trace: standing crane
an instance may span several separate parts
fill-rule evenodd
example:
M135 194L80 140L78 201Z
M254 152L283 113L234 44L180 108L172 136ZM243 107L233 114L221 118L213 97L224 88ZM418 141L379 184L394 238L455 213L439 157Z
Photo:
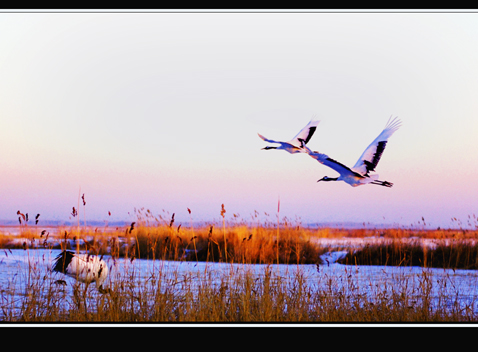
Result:
M88 254L76 254L73 252L64 250L56 257L56 261L52 270L56 272L60 272L66 275L76 279L79 281L84 282L88 285L94 281L100 293L105 293L109 292L109 289L104 289L102 285L106 279L109 271L106 262L100 257Z

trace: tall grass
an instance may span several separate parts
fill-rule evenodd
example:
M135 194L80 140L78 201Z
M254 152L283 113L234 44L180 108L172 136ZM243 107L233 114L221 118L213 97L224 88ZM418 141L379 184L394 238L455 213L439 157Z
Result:
M353 271L331 276L319 268L313 278L307 276L301 266L292 266L287 277L274 264L259 266L254 270L247 266L224 264L221 269L181 271L178 266L169 267L161 261L152 261L146 272L140 272L129 260L116 258L116 265L124 266L124 270L113 273L109 280L111 292L107 294L99 294L94 287L70 282L65 286L58 283L57 277L46 269L41 257L31 258L32 270L28 284L25 279L26 271L19 271L19 275L7 285L3 286L0 295L0 319L5 322L121 322L125 323L138 322L178 323L185 322L251 322L260 323L295 322L321 323L328 322L468 322L477 320L474 306L460 304L459 297L444 293L437 301L432 291L432 281L426 270L418 276L414 282L405 277L388 284L358 282Z
M249 228L245 226L239 226L221 230L212 225L207 227L195 229L160 227L150 227L138 226L135 234L141 258L154 259L221 262L256 264L280 263L287 264L316 264L319 259L319 253L316 246L312 243L306 234L292 230L283 230L281 238L278 242L274 230L265 228Z
M424 244L418 239L407 240L405 239L395 238L395 239L376 244L367 244L358 249L349 249L347 255L338 261L343 264L367 265L414 266L450 269L478 269L478 242L467 239L459 239L443 240L437 241L431 245Z
M476 231L433 231L398 229L377 230L361 229L357 230L303 227L286 219L282 222L250 225L242 222L227 225L223 215L222 222L194 228L191 217L189 227L175 224L174 216L155 217L148 211L137 211L137 220L129 225L115 230L81 227L74 229L60 228L56 234L26 227L22 229L23 243L11 245L12 236L0 236L0 242L6 256L11 255L14 248L29 251L28 265L17 270L0 289L0 320L8 322L456 322L477 320L473 304L463 306L459 301L459 297L443 293L437 300L430 277L425 269L413 283L408 277L400 277L391 284L372 283L366 287L358 283L353 273L332 277L322 270L321 254L339 249L347 249L347 254L341 262L355 265L413 266L478 269L478 249L475 243ZM120 265L122 269L111 273L109 281L111 293L99 294L93 285L78 284L71 280L59 280L58 276L48 270L51 258L35 257L33 248L68 248L85 250L93 254L107 255L113 268ZM320 244L319 238L334 238L351 239L371 236L384 239L380 243L366 245L360 248L344 245L344 248L328 247ZM199 269L184 272L170 268L168 264L188 262ZM318 267L313 280L306 276L301 268L308 263ZM148 270L142 272L134 265L137 259L148 259ZM277 264L291 264L291 275L284 276ZM433 246L424 246L421 239L437 239ZM220 262L222 270L212 264Z
M190 217L190 227L175 224L175 213L167 217L155 217L148 211L136 210L137 219L128 226L114 229L102 228L76 228L59 227L56 232L25 226L22 230L21 236L0 235L0 248L57 248L79 250L86 250L93 254L110 254L114 257L127 257L131 258L253 264L328 264L321 261L321 255L330 251L345 250L348 254L339 261L344 264L363 265L414 266L459 269L478 269L478 230L465 230L381 229L352 229L308 228L284 219L282 223L250 224L238 222L226 226L224 204L221 211L222 222L194 228ZM340 239L345 243L340 246L325 245L319 241L324 238L333 238ZM366 243L358 248L351 243L356 238L364 239L375 238L376 242Z

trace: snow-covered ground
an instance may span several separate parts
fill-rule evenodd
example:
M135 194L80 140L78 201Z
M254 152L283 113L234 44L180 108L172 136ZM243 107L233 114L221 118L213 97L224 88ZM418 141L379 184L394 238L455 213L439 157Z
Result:
M436 303L449 305L450 309L467 308L478 314L478 272L473 270L450 270L414 267L368 266L343 265L333 262L344 253L332 252L328 254L328 264L319 266L313 265L258 265L228 264L142 260L114 260L108 256L104 256L110 269L110 275L105 286L134 273L135 280L145 283L158 273L165 277L187 277L192 280L198 280L206 270L209 276L218 282L233 270L237 272L247 270L259 276L263 275L266 269L286 280L293 280L299 272L310 287L342 293L346 295L367 295L372 298L379 293L390 292L390 287L406 287L407 294L412 295L418 292L422 292L425 286ZM63 294L71 294L74 280L59 273L50 273L51 265L60 251L51 249L9 250L0 250L0 314L19 307L30 283L45 280L52 282L61 279L68 284L61 287Z

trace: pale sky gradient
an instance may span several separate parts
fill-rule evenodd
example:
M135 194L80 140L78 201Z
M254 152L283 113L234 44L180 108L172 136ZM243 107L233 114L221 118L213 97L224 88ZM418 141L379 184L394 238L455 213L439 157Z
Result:
M198 13L4 13L0 14L0 220L15 220L17 210L41 215L41 219L68 220L72 207L77 205L79 188L86 195L86 220L132 220L134 208L150 209L154 214L175 213L177 222L189 223L188 207L195 221L219 220L221 204L225 204L227 219L238 213L239 217L249 221L256 211L275 222L279 196L281 217L308 222L346 221L411 225L424 218L431 226L451 226L453 216L464 222L478 210L478 13L329 13ZM258 132L272 139L290 140L313 116L322 121L308 146L352 167L365 148L381 131L391 115L398 116L404 124L391 138L376 170L382 179L395 183L392 188L369 185L353 188L343 182L317 183L317 179L338 174L306 155L260 149L268 144L257 137Z

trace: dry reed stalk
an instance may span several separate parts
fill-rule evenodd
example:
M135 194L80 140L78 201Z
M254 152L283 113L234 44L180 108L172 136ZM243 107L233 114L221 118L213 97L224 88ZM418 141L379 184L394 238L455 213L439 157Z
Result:
M77 248L76 250L78 254L80 250L79 246L80 242L80 222L79 215L78 211L80 207L80 203L81 185L79 188L78 198L77 209L78 209L76 212L74 206L73 208L73 212L72 214L74 217L77 216ZM76 215L73 215L74 214Z
M84 220L84 226L86 229L86 206L85 195L83 192L82 198L81 196L83 204Z
M192 237L194 249L196 260L197 264L198 262L198 258L197 254L196 241L197 236L195 236L193 224L191 213L191 212L190 208L187 208L189 214L190 220L190 224L192 233Z
M278 196L278 200L277 217L277 236L276 240L277 244L277 251L276 249L277 255L277 264L279 264L279 229L280 225L279 221L280 217L280 196Z
M225 222L225 215L226 211L224 207L224 204L222 204L221 207L221 213L223 225L224 242L225 258L226 263L227 261L227 243L226 239Z

